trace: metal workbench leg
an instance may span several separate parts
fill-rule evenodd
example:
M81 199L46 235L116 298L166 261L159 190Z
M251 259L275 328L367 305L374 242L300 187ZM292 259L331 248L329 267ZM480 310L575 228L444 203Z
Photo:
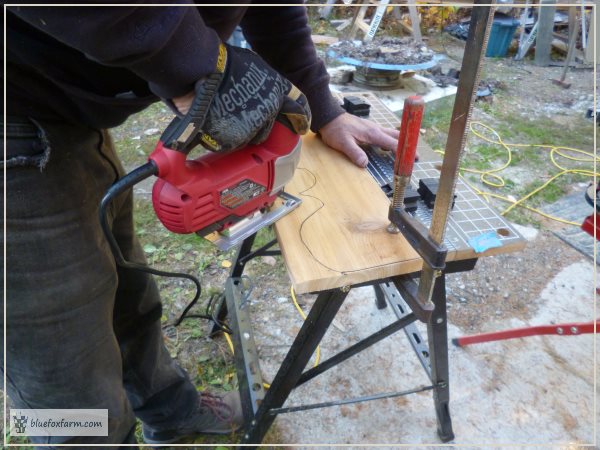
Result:
M253 234L243 241L237 252L230 270L230 278L238 278L242 276L245 265L244 257L249 254L252 250L256 234ZM228 311L226 302L222 301L215 315L220 322L222 322L226 319ZM210 332L209 334L211 337L218 333L222 332L214 323L210 328Z
M230 275L231 278L237 278L242 276L244 270L245 264L244 257L250 253L256 237L256 234L254 234L244 240L241 245L234 259L233 264L231 268Z
M387 307L387 303L385 295L382 289L379 284L374 284L373 286L375 293L376 301L376 305L377 309L381 310Z
M257 412L255 417L246 428L241 443L246 444L259 444L277 415L270 413L271 408L281 408L294 388L307 364L341 306L349 290L348 287L321 292L318 296L305 321L280 367Z
M438 435L443 442L447 442L455 438L454 437L449 409L449 372L447 326L445 276L443 273L435 282L432 299L435 307L432 315L431 320L428 324L428 338L430 357L432 381L435 387L433 395L438 425Z

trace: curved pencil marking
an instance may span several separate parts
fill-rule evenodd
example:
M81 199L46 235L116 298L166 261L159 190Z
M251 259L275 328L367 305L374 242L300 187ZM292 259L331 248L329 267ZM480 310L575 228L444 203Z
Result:
M393 262L360 268L361 269L346 270L346 271L333 268L329 266L319 259L313 252L304 238L303 231L305 224L322 209L327 205L319 198L315 196L306 193L317 185L317 179L313 172L306 168L298 167L297 170L302 170L309 174L312 179L312 184L298 193L298 195L311 198L320 203L320 206L302 220L299 231L299 235L302 243L314 260L325 269L344 275L365 270L389 266L397 263L398 262Z

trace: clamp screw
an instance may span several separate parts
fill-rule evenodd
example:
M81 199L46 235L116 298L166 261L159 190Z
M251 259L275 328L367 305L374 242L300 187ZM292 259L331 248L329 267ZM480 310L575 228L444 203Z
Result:
M398 227L393 223L390 222L387 227L387 232L391 234L398 234L400 231Z
M436 323L440 324L444 322L444 319L441 317L440 317L436 319Z
M561 335L565 332L564 331L562 327L558 327L556 330L557 334Z
M249 435L247 434L245 434L244 437L244 439L249 439Z
M257 420L252 420L251 423L252 426L255 426L257 422L255 421Z
M351 290L351 286L349 285L345 285L340 288L341 292L346 293L347 293Z
M570 328L572 329L570 329L573 334L577 334L578 332L578 328L574 326L572 327Z

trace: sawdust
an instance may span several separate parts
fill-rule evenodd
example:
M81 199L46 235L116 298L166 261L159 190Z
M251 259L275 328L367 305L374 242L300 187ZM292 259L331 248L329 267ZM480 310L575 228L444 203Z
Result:
M397 397L391 400L397 405L395 406L402 407L403 407L407 405L408 403L408 399L407 401L406 397Z
M354 419L358 418L358 413L356 409L345 406L341 406L343 407L340 407L340 412L343 417L348 417Z
M548 355L552 358L555 363L557 367L563 370L568 370L572 375L577 377L584 382L589 381L589 375L586 371L581 369L588 369L586 368L579 368L575 366L568 360L564 357L558 354L546 337L543 343L544 348ZM592 363L592 355L590 355L590 363Z
M365 62L398 65L416 64L428 62L433 59L434 54L431 50L421 43L417 42L410 38L397 38L383 37L372 41L368 43L364 43L360 41L341 41L330 48L338 55L357 59Z

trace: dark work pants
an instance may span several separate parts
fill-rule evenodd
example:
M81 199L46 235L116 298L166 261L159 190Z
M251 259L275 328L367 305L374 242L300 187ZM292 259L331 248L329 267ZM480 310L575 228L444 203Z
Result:
M7 237L6 372L9 398L17 408L109 409L109 437L74 437L30 438L37 443L98 443L117 444L134 442L135 416L155 430L173 429L194 409L198 400L196 390L184 372L171 358L164 346L160 323L161 305L156 285L150 276L136 271L118 269L99 225L98 210L100 200L107 189L123 172L108 133L59 123L43 123L36 126L13 124L9 118L7 126L7 148L10 155L6 160L6 217ZM144 254L134 234L132 218L132 196L130 192L113 202L110 214L113 232L126 259L143 263Z

